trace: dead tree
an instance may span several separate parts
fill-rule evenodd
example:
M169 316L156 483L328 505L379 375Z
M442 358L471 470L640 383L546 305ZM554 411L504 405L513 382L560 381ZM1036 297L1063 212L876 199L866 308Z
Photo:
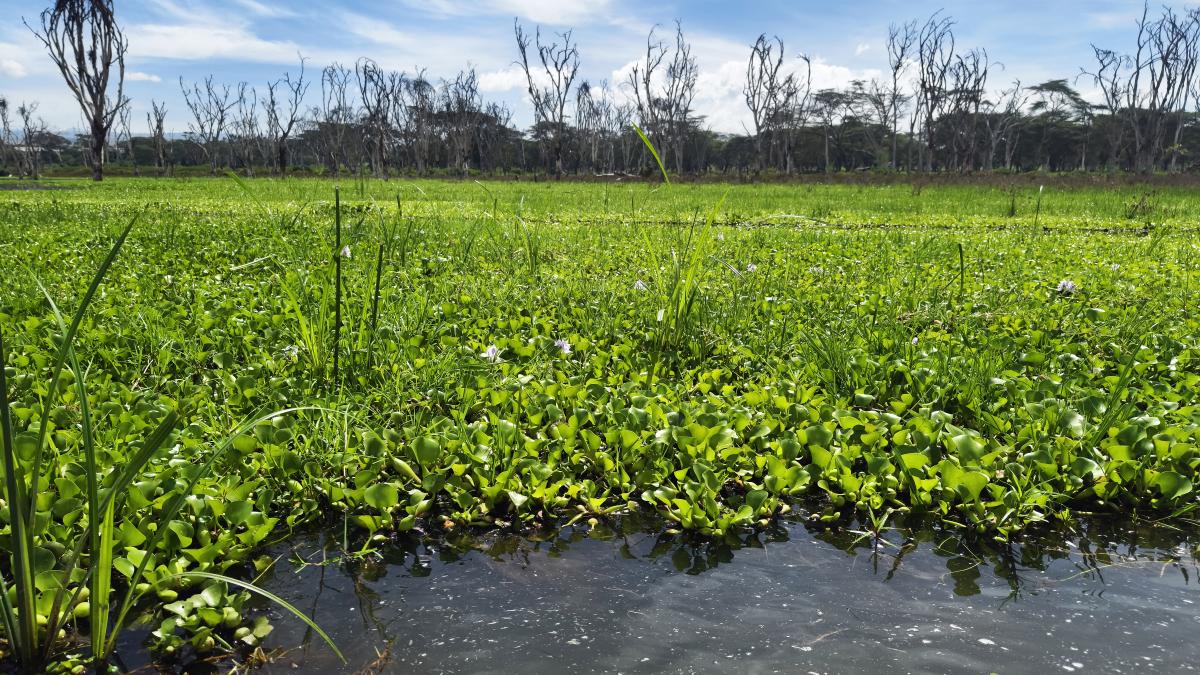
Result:
M412 78L403 78L395 89L394 95L398 97L398 102L392 107L394 125L401 130L402 143L406 146L414 167L418 174L424 174L428 169L435 139L436 127L435 123L438 93L436 89L426 76L424 69L419 69Z
M661 156L674 156L677 172L683 172L684 141L692 115L692 107L699 70L690 45L685 39L681 25L677 21L675 43L672 47L655 37L655 29L651 29L647 39L647 47L644 59L635 63L629 74L627 83L634 93L637 113L643 129L655 143Z
M1166 149L1164 143L1171 120L1186 107L1188 95L1196 68L1198 27L1194 12L1183 18L1167 7L1158 19L1150 20L1148 2L1138 23L1137 48L1131 59L1132 69L1124 90L1125 96L1124 105L1131 128L1134 142L1134 165L1139 172L1150 172L1157 166Z
M1011 88L1002 90L994 100L988 99L983 102L982 114L988 141L988 146L984 156L983 170L990 172L994 170L996 157L1002 142L1005 150L1005 168L1011 168L1011 162L1019 138L1021 126L1024 121L1024 109L1029 96L1028 92L1021 84L1019 80L1015 80Z
M152 111L147 113L147 123L150 130L154 147L156 171L159 177L169 174L169 166L166 153L165 124L165 119L167 111L165 104L152 100Z
M974 171L978 152L978 121L991 65L985 49L973 49L963 55L956 55L949 73L946 95L946 110L939 125L948 137L944 140L949 147L948 158L953 168L961 172Z
M541 76L530 67L528 51L530 39L518 22L514 19L514 31L520 57L519 63L526 77L527 88L535 113L535 133L543 139L543 147L549 150L548 157L557 178L563 174L563 155L565 138L567 134L567 116L566 109L572 86L579 68L579 58L577 46L572 43L572 34L569 30L559 35L562 40L561 46L556 42L542 44L540 37L540 28L535 29L533 42L548 85L543 87L535 82Z
M233 120L232 127L233 132L230 136L231 158L236 152L238 161L241 165L246 176L250 177L254 176L254 165L258 155L259 145L262 139L257 112L257 91L243 82L238 85L236 114Z
M578 154L580 167L586 166L591 173L597 173L597 166L604 114L604 109L610 102L593 94L591 84L585 80L576 89L575 115L576 121L576 136L579 146Z
M324 147L324 154L328 168L337 176L342 167L351 167L352 163L347 140L355 119L355 111L349 96L349 84L354 73L337 62L323 69L321 82L322 96L322 105L319 111L318 128L320 141Z
M137 162L131 127L131 106L126 105L121 109L118 120L118 141L123 141L126 147L126 151L132 168L132 172L134 176L140 176L140 171Z
M917 113L923 124L923 133L925 137L925 148L923 162L924 170L934 169L936 148L935 129L937 120L945 113L949 98L947 88L948 77L955 60L955 40L953 30L954 22L950 17L944 16L938 11L929 18L918 33L916 43L918 78L916 101Z
M356 64L355 73L363 112L361 124L363 131L363 142L373 175L378 178L387 178L387 169L386 162L391 136L390 116L391 112L393 85L384 71L372 59L362 58Z
M16 160L11 153L15 150L14 146L15 144L10 113L10 105L7 98L0 96L0 163L11 171L16 164Z
M1081 70L1080 77L1087 76L1100 91L1103 99L1102 107L1110 116L1107 138L1109 149L1108 163L1110 170L1119 169L1127 125L1125 112L1123 108L1127 96L1126 91L1129 81L1125 70L1132 65L1130 58L1113 50L1105 49L1092 45L1096 64L1095 71Z
M17 108L17 112L22 124L22 144L17 149L18 160L22 175L34 180L40 178L41 173L43 149L40 144L48 133L47 125L43 119L35 116L38 106L38 102L28 103L22 102Z
M891 135L891 144L890 165L893 170L898 169L898 157L899 119L901 111L912 97L905 94L903 88L903 80L912 63L913 52L919 33L918 23L914 20L899 26L892 23L889 27L887 45L889 76L888 88L883 99L885 118L889 123Z
M268 84L268 98L264 107L267 120L267 133L273 149L273 160L279 176L286 176L288 168L288 143L293 132L303 113L303 101L309 85L304 79L304 70L305 59L301 56L299 76L294 81L287 72L282 78Z
M448 168L458 171L464 176L469 174L471 153L474 147L475 132L481 109L481 100L479 96L477 72L472 68L460 72L454 81L443 81L439 113L448 145Z
M93 180L100 181L103 177L104 152L109 134L121 110L129 103L123 92L125 61L128 41L115 19L112 0L56 0L53 6L42 12L40 27L28 26L34 35L42 42L76 100L90 135ZM115 75L116 96L109 98L109 87Z
M784 43L779 37L769 41L765 34L760 34L751 50L743 92L744 99L751 113L757 167L760 171L766 167L772 147L779 143L779 137L787 121L788 113L801 90L794 73L784 72Z
M190 89L180 80L181 90L193 119L188 124L188 135L191 141L199 146L210 163L210 174L216 175L219 161L218 152L221 140L227 129L230 112L237 103L228 85L215 85L211 75L205 78L202 90L199 83L194 83Z

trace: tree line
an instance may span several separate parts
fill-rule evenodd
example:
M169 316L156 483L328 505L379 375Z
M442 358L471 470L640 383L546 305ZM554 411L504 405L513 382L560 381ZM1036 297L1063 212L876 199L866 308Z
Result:
M646 174L657 170L634 125L652 141L667 169L682 174L781 174L875 170L918 172L1065 171L1185 171L1200 165L1200 76L1200 9L1142 8L1131 52L1093 45L1093 61L1067 77L1034 83L999 81L1004 69L983 47L962 48L955 39L956 20L943 12L890 26L886 38L887 68L882 76L815 90L810 57L790 54L781 38L762 35L749 47L742 93L750 122L741 134L714 133L694 104L700 68L680 22L668 34L655 27L624 82L592 82L580 76L580 52L571 30L547 35L513 21L515 63L523 74L534 123L519 130L506 103L485 100L473 67L448 78L385 69L368 57L311 70L302 56L297 68L266 84L178 81L188 130L181 135L167 134L165 102L151 100L144 133L134 134L130 100L124 92L125 58L129 47L110 0L57 0L30 29L42 42L80 108L85 130L72 140L52 132L37 114L37 102L12 103L0 95L0 164L11 174L37 177L46 164L85 165L101 180L106 163L119 163L142 175L169 175L180 167L207 167L208 172L366 174L383 178L399 174L512 173L554 175ZM1098 102L1081 95L1082 86L1100 92Z

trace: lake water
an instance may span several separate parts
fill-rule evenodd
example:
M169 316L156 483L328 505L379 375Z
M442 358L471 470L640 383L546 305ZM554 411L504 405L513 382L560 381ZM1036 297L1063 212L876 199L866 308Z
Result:
M344 666L298 621L271 609L276 628L268 645L285 650L268 668L276 672L568 673L737 673L946 672L1184 672L1200 665L1200 592L1194 533L1176 529L1090 521L1067 531L1042 532L1034 542L1003 547L965 541L949 531L888 532L879 547L857 533L811 530L801 523L784 523L765 533L713 543L665 533L660 525L626 518L613 529L576 527L540 539L506 535L453 539L433 547L406 540L384 548L379 555L339 562L337 543L310 536L275 552L285 555L264 585L311 615L334 639L350 661Z

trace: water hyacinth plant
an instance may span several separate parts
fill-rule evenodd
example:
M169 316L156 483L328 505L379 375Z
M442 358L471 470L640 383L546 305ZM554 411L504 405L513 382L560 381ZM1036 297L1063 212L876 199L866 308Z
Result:
M171 445L181 414L169 408L153 411L154 427L140 440L133 442L120 465L105 465L100 458L113 455L97 446L86 369L82 368L73 345L85 315L136 222L136 217L124 227L96 272L68 325L46 288L41 289L57 323L56 347L38 424L18 434L13 425L5 339L0 328L0 459L4 472L4 499L10 531L8 575L0 575L0 615L9 652L24 669L41 669L67 647L63 629L72 618L88 621L91 661L99 667L106 665L132 608L145 593L143 576L154 567L156 542L164 535L198 482L204 478L233 441L255 425L291 411L268 414L237 427L193 473L187 485L162 510L160 523L144 543L146 552L132 570L114 607L113 571L121 566L114 555L118 542L117 526L135 481L162 449ZM47 509L41 490L52 478L60 496L71 478L82 477L84 485L81 506L78 499L58 503L52 508L81 508L87 519L62 541L45 537L43 516ZM337 652L327 635L291 605L249 583L205 571L180 574L239 585L270 598L306 622ZM78 433L82 467L63 460L61 437L73 426ZM65 404L78 408L78 419L74 425L59 420Z
M753 538L788 518L877 540L900 523L933 522L973 546L981 539L1017 546L1053 522L1069 528L1081 512L1177 523L1195 510L1200 434L1194 286L1200 273L1191 227L1200 211L1186 191L1167 188L1159 196L1153 238L1124 215L1134 189L1048 188L1034 237L1034 190L1022 187L1029 206L1008 217L1009 188L932 183L916 194L908 184L687 185L652 182L487 183L487 192L453 181L371 181L297 216L298 206L333 189L324 181L258 181L241 188L232 181L113 181L79 190L12 192L0 206L0 265L35 269L48 293L20 272L0 283L0 313L12 470L16 525L0 510L0 540L15 542L0 565L12 610L0 631L20 636L22 615L48 618L63 585L56 650L103 653L125 626L146 626L147 646L176 661L275 646L244 588L206 573L283 589L292 582L262 557L268 545L308 530L328 535L330 553L365 567L398 542L413 547L464 531L549 530L566 523L606 525L634 511L693 542ZM98 268L132 208L148 200L145 216L71 332L84 287L72 270ZM46 652L48 630L32 622L29 659ZM111 551L110 577L93 575L92 551ZM50 377L67 333L79 359L65 352L57 386ZM94 489L88 483L84 427L91 429ZM33 450L45 429L39 481L33 481ZM333 344L340 345L340 379L332 385ZM97 547L86 503L96 493ZM72 308L59 322L46 294ZM78 545L76 570L61 585L62 571ZM342 331L334 342L335 305L341 305ZM171 260L169 280L155 266Z

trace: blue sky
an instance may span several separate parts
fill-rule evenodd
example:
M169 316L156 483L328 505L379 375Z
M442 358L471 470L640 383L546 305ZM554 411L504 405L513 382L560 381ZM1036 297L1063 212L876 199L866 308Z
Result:
M1142 4L1137 0L867 0L839 2L812 0L673 1L643 0L392 0L388 2L354 2L343 0L116 0L117 10L130 40L128 92L133 101L135 133L143 131L150 97L167 100L169 129L186 131L187 117L177 79L198 80L209 74L232 85L243 80L260 88L296 66L298 52L308 59L310 76L332 60L351 65L360 56L371 57L388 69L409 71L424 66L432 78L449 77L471 64L477 68L486 97L508 102L519 125L531 121L522 78L512 62L516 56L512 31L513 17L551 32L573 27L581 52L582 78L617 83L645 47L646 32L657 23L669 32L675 19L681 20L702 69L695 107L717 131L738 132L747 121L741 88L749 46L762 31L783 38L790 54L806 53L814 59L814 87L829 86L881 74L887 63L884 48L888 24L924 16L941 8L957 20L956 34L960 47L983 47L1006 68L991 78L996 89L1019 77L1026 85L1057 77L1075 77L1092 58L1090 43L1128 49ZM78 115L56 71L20 19L33 21L50 0L3 0L0 16L0 94L15 102L38 100L40 113L54 129L79 127ZM309 105L318 102L319 90L309 91Z

